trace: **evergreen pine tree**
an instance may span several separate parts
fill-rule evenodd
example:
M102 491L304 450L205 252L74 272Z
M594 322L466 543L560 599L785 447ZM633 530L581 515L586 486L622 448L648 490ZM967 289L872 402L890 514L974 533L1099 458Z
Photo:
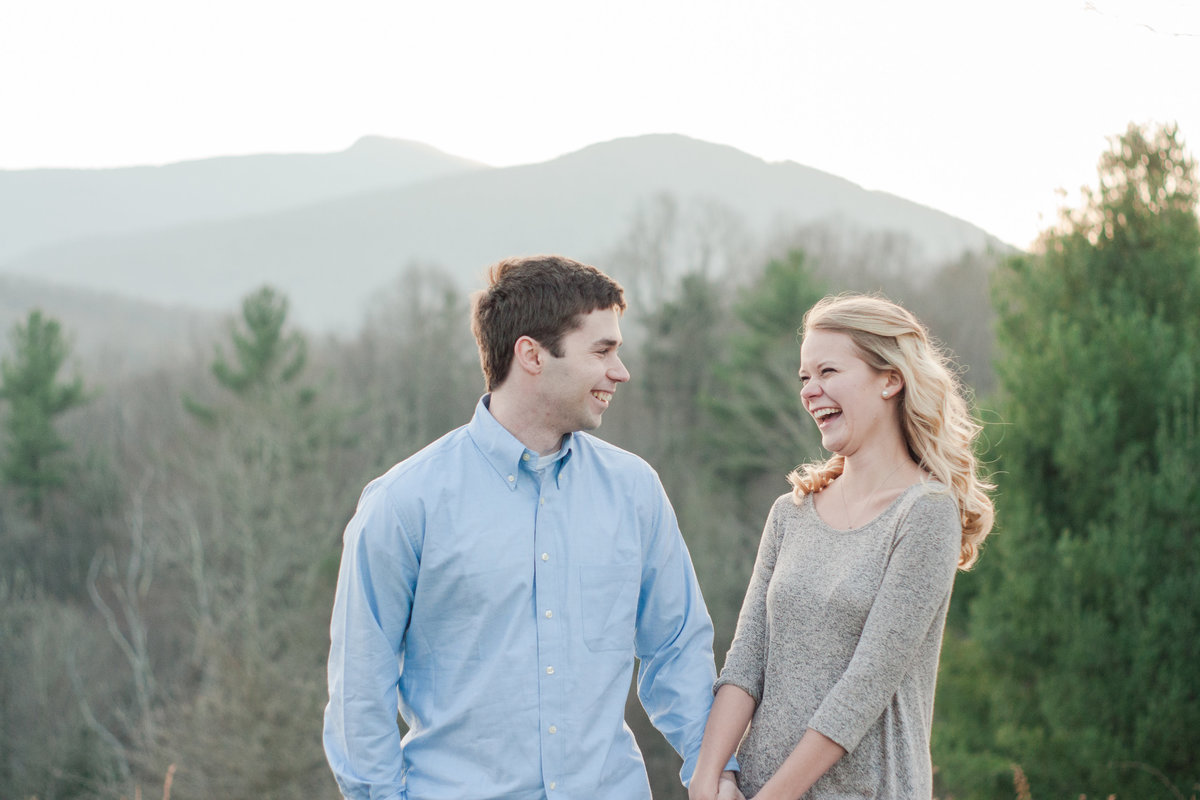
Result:
M64 453L69 446L55 429L55 420L66 412L86 402L87 398L82 378L77 377L65 382L59 382L59 373L71 351L58 321L44 316L40 310L32 310L24 324L18 323L11 332L12 353L0 361L0 400L7 400L9 411L4 423L5 445L0 463L0 471L5 481L17 489L35 519L40 518L47 494L66 483Z
M1147 131L1131 126L1100 162L1100 187L1085 193L1083 206L1041 237L1039 252L1010 259L996 277L1002 430L993 434L1000 457L999 526L979 569L980 592L970 606L970 633L980 647L991 703L979 724L987 727L994 752L1024 768L1035 796L1162 797L1167 785L1188 794L1200 786L1200 669L1200 541L1196 540L1200 506L1200 245L1195 162L1185 153L1175 128Z
M294 382L307 364L307 342L298 331L285 334L289 305L285 295L265 285L242 300L241 327L231 325L230 334L234 357L232 362L219 344L210 370L220 385L240 398L263 400L277 394L281 388ZM185 396L184 404L195 417L211 422L215 416L215 410ZM303 405L312 400L311 390L304 389L295 396Z
M784 477L794 466L819 454L818 436L801 402L798 376L800 331L804 313L825 294L824 285L814 276L803 251L792 250L783 258L770 260L760 277L740 294L733 308L740 329L730 337L727 358L717 366L711 393L706 399L711 450L709 456L717 471L738 492L748 518L763 519L772 499L787 489Z

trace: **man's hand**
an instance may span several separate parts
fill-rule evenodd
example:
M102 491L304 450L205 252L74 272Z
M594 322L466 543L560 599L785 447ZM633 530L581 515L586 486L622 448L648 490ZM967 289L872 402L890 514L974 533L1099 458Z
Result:
M717 800L746 800L743 794L738 787L735 773L727 770L722 773L718 783L718 787Z
M694 776L689 788L689 800L747 800L737 786L737 775L732 771L726 770L720 774L715 785L708 781L698 781Z

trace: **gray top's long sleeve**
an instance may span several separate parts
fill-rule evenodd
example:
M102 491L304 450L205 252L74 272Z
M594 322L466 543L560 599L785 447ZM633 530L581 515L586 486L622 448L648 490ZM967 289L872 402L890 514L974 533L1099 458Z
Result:
M778 769L808 727L823 733L849 752L808 791L807 798L928 798L933 793L929 743L939 651L961 543L961 527L956 505L943 484L931 481L911 486L881 515L860 528L844 532L830 527L816 514L811 494L797 505L790 494L779 497L770 511L730 652L716 686L733 683L759 702L748 733L738 752L743 790L750 797Z

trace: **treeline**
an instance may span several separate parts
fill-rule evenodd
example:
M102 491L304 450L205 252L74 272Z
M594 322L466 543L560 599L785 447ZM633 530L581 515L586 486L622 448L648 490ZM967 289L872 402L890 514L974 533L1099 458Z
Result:
M1099 186L1026 256L973 255L922 274L902 237L853 238L816 228L783 234L766 257L751 256L722 217L657 198L603 266L626 285L633 305L623 324L633 382L621 388L599 434L644 456L657 468L675 505L717 629L718 666L730 639L765 514L790 468L821 453L799 399L797 330L803 310L831 290L880 291L912 308L957 355L990 433L984 457L999 481L999 527L976 571L960 576L944 653L934 732L939 797L969 798L1057 797L1176 797L1200 789L1199 651L1200 407L1200 245L1194 167L1173 130L1130 129L1103 159ZM483 387L468 323L469 299L435 269L413 267L371 306L355 339L312 340L289 324L287 296L267 286L247 297L222 341L197 358L133 376L85 382L71 373L67 333L36 311L12 332L0 382L0 796L47 800L169 794L173 799L337 797L320 745L328 622L343 527L365 482L467 418ZM633 702L628 713L648 760L656 798L682 797L676 759Z
M935 757L948 791L958 797L997 797L1027 781L1035 798L1190 798L1200 794L1200 268L1197 168L1174 128L1144 130L1131 126L1100 159L1098 185L1041 237L1038 252L1006 260L995 273L997 418L989 433L997 476L999 527L976 572L962 582L952 612L956 625L947 635L936 712Z

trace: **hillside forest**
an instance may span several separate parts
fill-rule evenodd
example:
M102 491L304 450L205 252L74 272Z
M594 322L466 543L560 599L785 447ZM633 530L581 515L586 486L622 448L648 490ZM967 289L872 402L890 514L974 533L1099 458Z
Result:
M997 527L975 569L958 575L940 668L933 746L937 797L960 800L1197 797L1200 789L1200 233L1196 164L1174 127L1130 127L1100 156L1097 180L1025 253L971 253L921 271L908 270L902 239L829 237L817 226L791 236L754 264L713 256L712 229L664 197L649 205L603 268L625 285L632 304L622 323L632 381L621 389L598 434L645 457L659 472L677 512L716 627L717 666L728 646L767 511L792 466L822 456L815 428L799 403L797 327L806 308L830 291L877 291L910 307L955 356L985 430L980 456L996 484ZM468 324L469 296L434 265L411 265L365 310L356 333L315 337L293 322L286 291L265 285L229 310L227 327L193 354L110 374L81 362L61 321L34 309L8 332L0 351L0 798L51 800L337 798L320 743L330 611L343 529L367 481L468 418L484 386ZM627 715L646 756L656 799L683 798L676 757L631 699Z

